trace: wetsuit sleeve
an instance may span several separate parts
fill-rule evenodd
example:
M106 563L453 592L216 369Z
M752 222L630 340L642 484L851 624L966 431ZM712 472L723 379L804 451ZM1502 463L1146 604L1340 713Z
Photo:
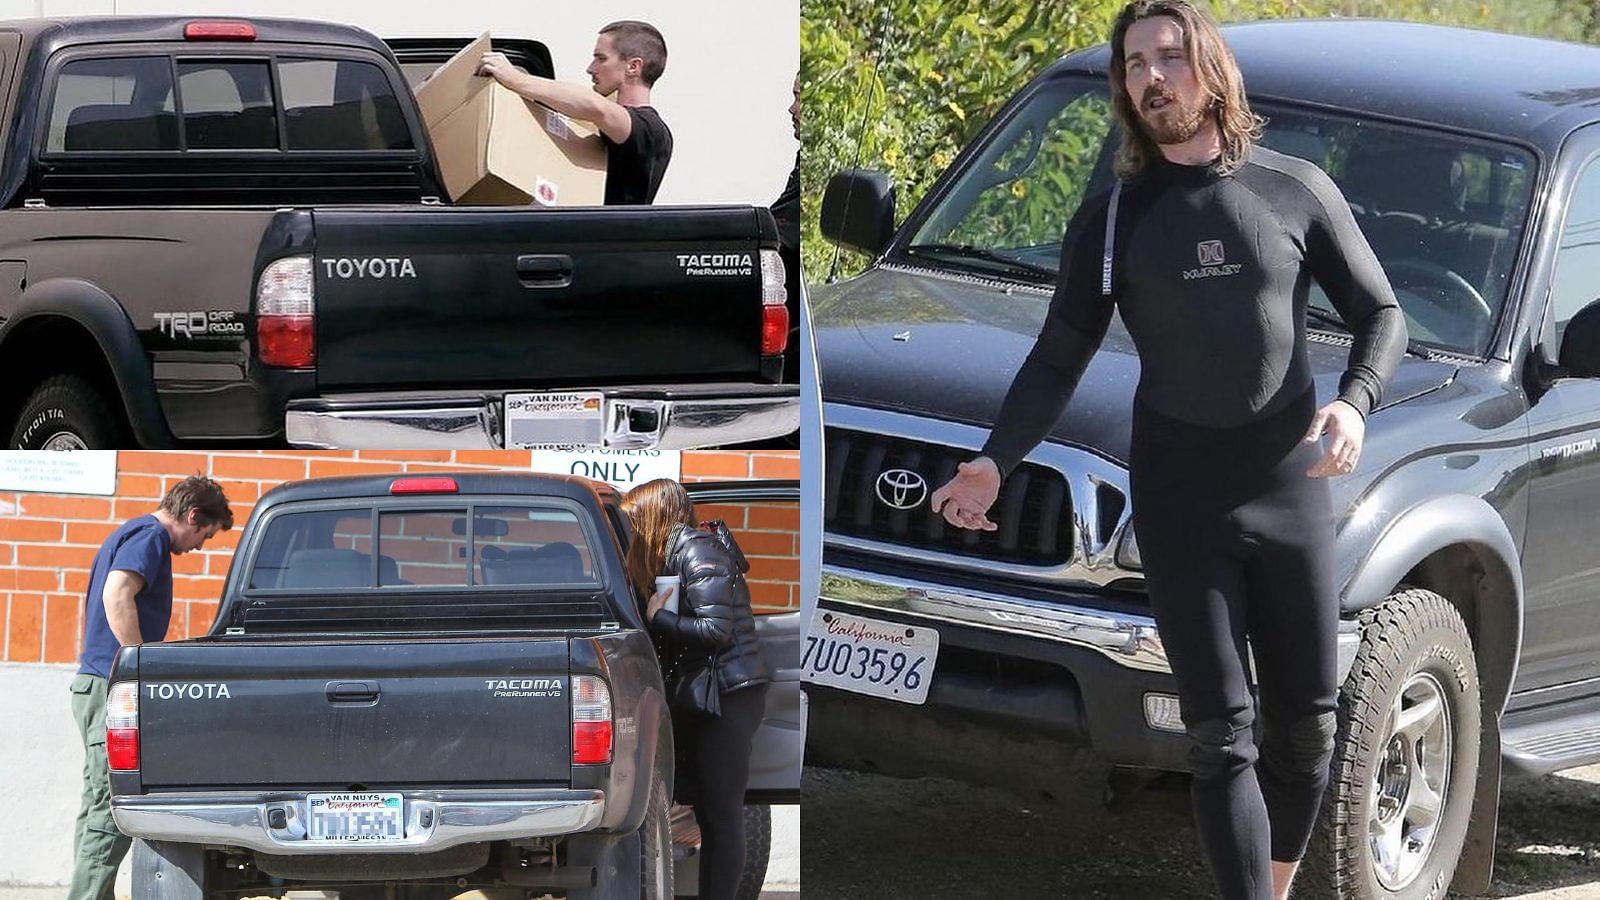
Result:
M1340 381L1338 398L1354 405L1364 418L1379 401L1406 349L1407 331L1403 315L1388 280L1338 188L1320 169L1307 186L1312 196L1305 242L1306 263L1355 337L1346 370Z
M994 460L1003 478L1046 436L1067 405L1083 373L1105 335L1114 306L1112 298L1101 294L1101 269L1109 192L1083 204L1064 234L1057 284L1040 334L1013 381L1003 401L990 436L980 453Z

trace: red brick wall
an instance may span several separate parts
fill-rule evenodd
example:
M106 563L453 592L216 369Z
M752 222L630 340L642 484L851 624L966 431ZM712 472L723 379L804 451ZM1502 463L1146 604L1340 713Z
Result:
M328 475L530 467L531 451L273 451L184 452L122 451L118 453L116 495L109 497L0 491L0 608L5 616L0 661L68 663L76 660L82 627L81 611L92 561L100 543L125 520L153 511L167 488L181 478L196 473L210 475L223 485L235 514L235 529L218 535L204 550L173 558L174 604L169 640L200 634L209 629L238 538L256 499L282 481ZM756 507L745 508L704 507L702 518L724 517L750 557L752 598L766 611L798 608L798 509ZM686 451L681 458L684 482L727 479L800 477L797 452Z

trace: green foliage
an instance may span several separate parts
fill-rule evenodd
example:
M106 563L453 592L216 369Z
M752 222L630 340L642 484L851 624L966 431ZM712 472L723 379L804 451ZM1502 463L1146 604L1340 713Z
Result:
M1123 0L802 0L801 34L803 259L808 282L822 282L832 269L836 250L821 238L816 221L827 179L835 172L855 165L889 172L897 189L897 214L902 220L973 137L1018 90L1060 55L1104 41ZM1212 11L1222 21L1331 15L1372 17L1458 25L1573 40L1600 39L1594 11L1599 0L1524 0L1492 2L1477 0L1214 0ZM1030 183L1025 177L998 185L979 203L1010 204L1031 195L1038 199L1020 225L1013 216L994 219L1010 232L951 235L950 239L1019 245L1057 240L1069 210L1076 207L1082 185ZM1100 125L1096 117L1079 115L1044 141L1040 151L1060 158L1060 165L1037 167L1047 171L1075 170L1094 152L1088 129ZM837 270L841 277L859 271L866 259L843 252Z

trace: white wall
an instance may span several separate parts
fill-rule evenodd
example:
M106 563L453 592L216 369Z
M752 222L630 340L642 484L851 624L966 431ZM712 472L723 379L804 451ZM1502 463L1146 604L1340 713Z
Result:
M667 71L654 88L653 101L674 134L675 152L657 199L658 203L746 203L769 206L783 188L798 151L788 114L799 57L799 0L676 0L666 3L643 0L515 0L482 0L456 5L438 0L181 0L0 0L0 18L102 14L195 14L329 19L358 25L384 37L429 35L474 36L488 30L493 34L542 40L550 49L558 78L584 82L597 28L613 20L628 18L650 21L663 32L669 51Z
M68 686L76 665L0 663L0 722L10 723L0 731L0 826L0 885L64 885L70 880L74 823L80 799L82 748L71 716ZM799 884L799 806L774 807L774 832L767 881L770 886ZM118 898L132 895L126 859L115 891Z

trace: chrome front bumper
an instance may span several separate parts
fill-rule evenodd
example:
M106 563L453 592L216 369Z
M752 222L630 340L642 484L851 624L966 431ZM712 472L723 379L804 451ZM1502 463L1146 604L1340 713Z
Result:
M1064 642L1088 648L1127 668L1155 672L1171 672L1153 618L985 592L827 565L823 567L821 597L829 602L861 608L863 612L892 611L936 623L946 622Z
M1088 648L1129 669L1170 674L1171 669L1153 617L1004 595L879 574L824 564L820 597L831 603L858 609L866 615L888 610L936 624L943 622L1057 641ZM1350 671L1360 644L1360 629L1354 620L1341 618L1336 638L1338 681L1342 683Z
M284 428L289 445L308 448L339 448L498 449L504 446L503 397L509 390L340 394L289 401ZM728 445L783 437L799 428L800 405L798 385L732 384L694 384L690 385L651 385L596 388L572 387L572 391L597 390L603 394L604 448L677 450Z
M302 792L236 792L203 794L154 794L113 798L112 813L118 828L128 836L154 840L234 846L275 854L382 853L414 853L440 850L463 844L570 834L591 830L600 822L605 810L604 794L598 791L530 790L489 792L441 791L404 792L406 827L404 840L391 842L306 841L306 793ZM286 812L286 828L269 827L269 813L280 807Z

